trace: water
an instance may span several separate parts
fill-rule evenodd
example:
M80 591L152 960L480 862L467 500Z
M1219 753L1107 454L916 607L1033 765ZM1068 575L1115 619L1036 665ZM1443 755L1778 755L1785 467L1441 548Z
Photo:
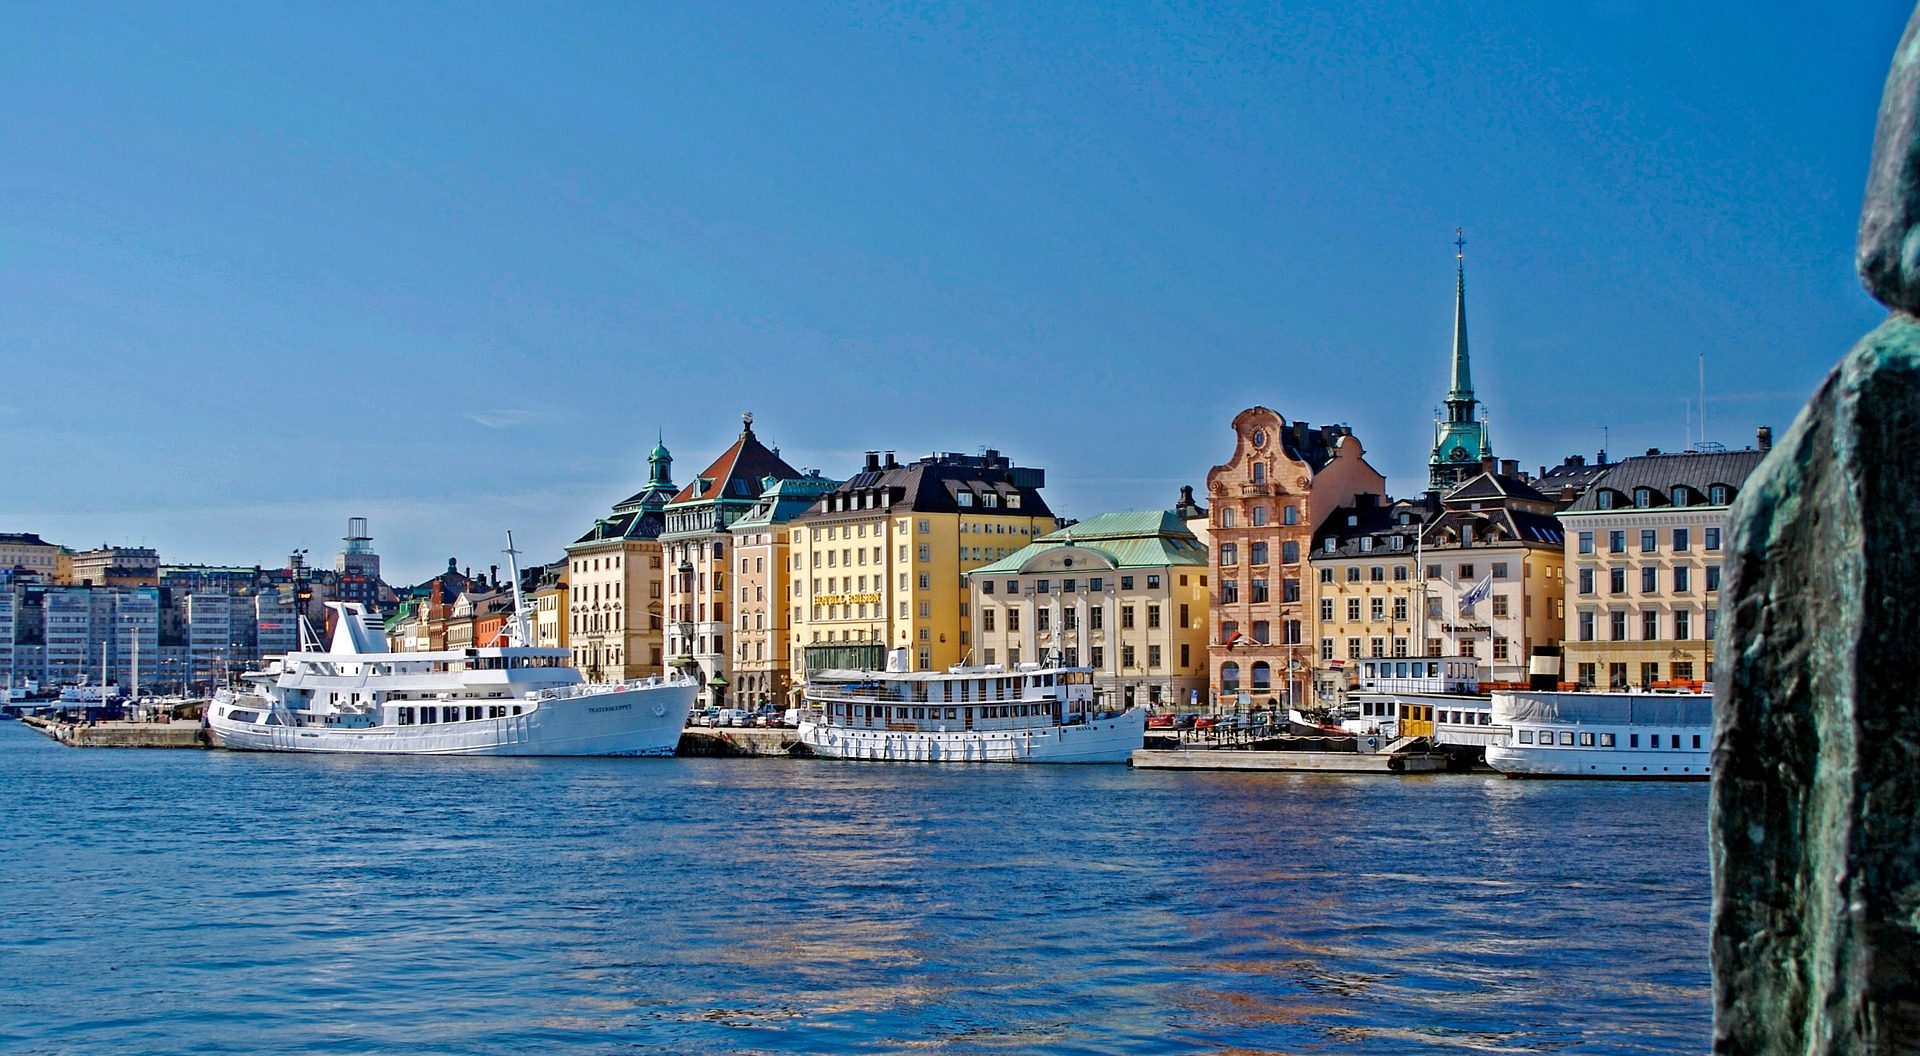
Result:
M0 1052L837 1053L1704 1053L1710 1044L1706 932L1709 898L1705 786L1145 773L1122 768L925 767L770 760L426 760L65 749L16 723L0 723L0 772L12 808L0 821Z

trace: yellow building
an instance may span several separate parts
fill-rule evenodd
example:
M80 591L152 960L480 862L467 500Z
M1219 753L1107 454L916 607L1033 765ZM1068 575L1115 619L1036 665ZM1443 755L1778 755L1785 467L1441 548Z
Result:
M572 664L591 681L622 681L664 673L662 552L659 538L664 522L663 508L673 495L670 455L661 443L649 455L650 471L648 486L617 505L567 548L568 638Z
M821 498L812 508L792 521L789 535L791 636L788 650L796 677L805 670L804 650L807 646L860 643L907 651L915 670L939 670L962 660L971 646L964 572L1007 556L1058 526L1040 493L1044 471L1013 466L1010 460L989 449L982 457L943 453L902 465L889 453L868 452L863 470Z
M563 560L539 569L529 600L534 612L534 643L540 647L569 648L570 636L568 581L569 563Z
M1562 678L1588 688L1619 689L1665 683L1697 683L1710 679L1718 628L1720 591L1729 506L1770 445L1770 432L1762 429L1758 450L1651 455L1622 460L1596 481L1576 503L1560 514L1565 536L1567 638Z

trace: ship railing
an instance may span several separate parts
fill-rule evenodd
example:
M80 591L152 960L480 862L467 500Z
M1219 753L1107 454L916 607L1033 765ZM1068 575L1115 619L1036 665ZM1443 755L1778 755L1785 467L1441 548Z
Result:
M539 701L560 700L589 695L600 695L612 692L624 692L679 684L688 680L676 677L651 676L643 678L611 683L582 683L533 692L527 698Z

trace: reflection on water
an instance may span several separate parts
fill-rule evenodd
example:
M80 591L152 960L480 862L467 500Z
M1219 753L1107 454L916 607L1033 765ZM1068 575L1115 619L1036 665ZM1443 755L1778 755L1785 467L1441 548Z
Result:
M981 769L738 760L600 761L316 759L207 753L71 751L11 724L0 726L0 771L13 777L1 879L11 903L0 949L0 1049L30 1052L463 1052L1699 1053L1708 1047L1704 786L1523 783L1481 778L1390 779L1134 773L1123 768Z

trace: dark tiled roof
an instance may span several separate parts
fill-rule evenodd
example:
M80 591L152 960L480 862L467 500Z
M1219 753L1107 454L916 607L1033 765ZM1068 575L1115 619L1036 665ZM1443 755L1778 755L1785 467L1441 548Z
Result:
M873 516L874 509L830 511L835 495L857 495L882 489L891 494L891 510L933 513L967 512L991 516L1052 517L1052 512L1039 492L1045 478L1042 471L1013 467L1007 459L944 454L925 457L913 463L857 473L809 509L804 517ZM984 495L994 493L996 506L985 506ZM971 505L961 506L959 494L968 493ZM1018 495L1018 505L1009 505L1009 497Z
M34 533L0 533L0 544L43 546L54 546Z
M1448 504L1482 501L1497 501L1510 498L1533 503L1550 504L1550 500L1524 480L1503 474L1483 472L1445 495L1443 501Z
M1566 512L1573 513L1602 511L1598 496L1603 491L1614 493L1612 509L1632 507L1633 492L1642 487L1652 490L1653 507L1670 506L1669 494L1674 487L1684 487L1694 492L1693 504L1706 504L1710 486L1723 485L1729 489L1729 501L1735 495L1766 453L1762 451L1749 449L1738 451L1647 455L1623 460L1592 485Z
M1418 503L1403 500L1384 505L1346 506L1336 509L1315 533L1312 541L1313 557L1346 556L1383 556L1396 553L1413 554L1428 511ZM1402 539L1401 550L1395 552L1391 541L1395 536ZM1372 539L1370 550L1362 550L1362 539ZM1330 551L1325 547L1329 539L1334 540L1334 549ZM1408 523L1400 524L1403 515Z

